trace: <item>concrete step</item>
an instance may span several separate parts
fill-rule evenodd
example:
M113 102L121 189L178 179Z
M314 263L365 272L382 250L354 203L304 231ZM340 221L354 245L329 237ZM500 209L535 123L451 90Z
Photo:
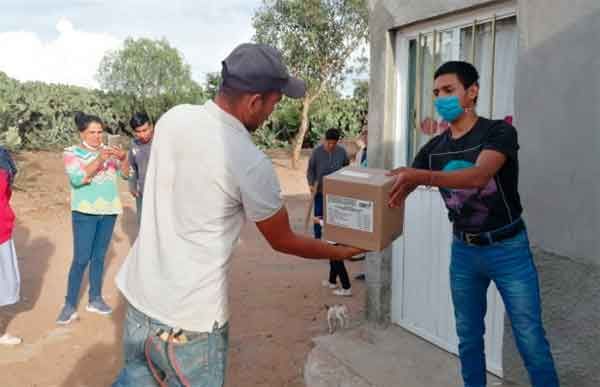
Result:
M459 387L463 386L459 373L459 366L457 357L440 349L397 326L393 325L385 329L379 329L365 324L330 335L314 338L315 347L308 356L305 368L305 382L307 387ZM498 379L489 374L487 386L508 386Z

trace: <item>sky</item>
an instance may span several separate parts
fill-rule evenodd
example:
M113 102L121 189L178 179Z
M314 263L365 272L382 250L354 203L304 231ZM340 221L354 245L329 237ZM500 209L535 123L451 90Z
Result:
M106 51L120 48L126 37L166 38L172 46L177 48L191 67L193 79L203 84L206 73L220 70L220 62L239 43L250 41L253 35L252 16L262 2L258 0L0 0L0 71L17 80L35 80L91 87L98 87L95 75L99 64Z

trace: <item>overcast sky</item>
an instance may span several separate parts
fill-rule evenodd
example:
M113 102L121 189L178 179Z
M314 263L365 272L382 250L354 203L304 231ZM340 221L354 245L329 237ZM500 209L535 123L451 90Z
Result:
M220 62L237 44L251 40L253 33L251 19L255 10L260 4L261 0L0 0L0 70L19 80L38 80L48 82L72 84L89 87L98 87L94 77L100 60L107 50L119 48L126 37L136 37L165 38L182 53L187 63L191 65L193 78L203 84L205 73L220 70Z

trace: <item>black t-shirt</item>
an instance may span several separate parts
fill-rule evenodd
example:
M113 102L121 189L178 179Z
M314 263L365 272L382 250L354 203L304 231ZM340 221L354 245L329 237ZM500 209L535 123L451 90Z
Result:
M511 223L519 218L522 212L522 208L518 191L518 177L519 171L517 154L519 149L516 129L504 121L494 121L483 118L479 118L474 127L465 135L458 139L452 139L450 129L432 139L418 152L413 164L413 168L426 169L450 172L474 166L479 155L484 150L494 150L506 155L507 161L484 189L454 189L440 188L440 192L449 212L449 219L453 224L455 230L473 233L485 232L497 229Z

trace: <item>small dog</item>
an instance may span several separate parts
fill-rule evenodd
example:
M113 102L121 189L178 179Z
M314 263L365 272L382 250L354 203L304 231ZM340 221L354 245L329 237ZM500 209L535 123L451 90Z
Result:
M341 304L337 304L331 306L325 305L327 312L327 320L330 334L333 334L337 328L345 329L348 325L348 310L346 306Z

